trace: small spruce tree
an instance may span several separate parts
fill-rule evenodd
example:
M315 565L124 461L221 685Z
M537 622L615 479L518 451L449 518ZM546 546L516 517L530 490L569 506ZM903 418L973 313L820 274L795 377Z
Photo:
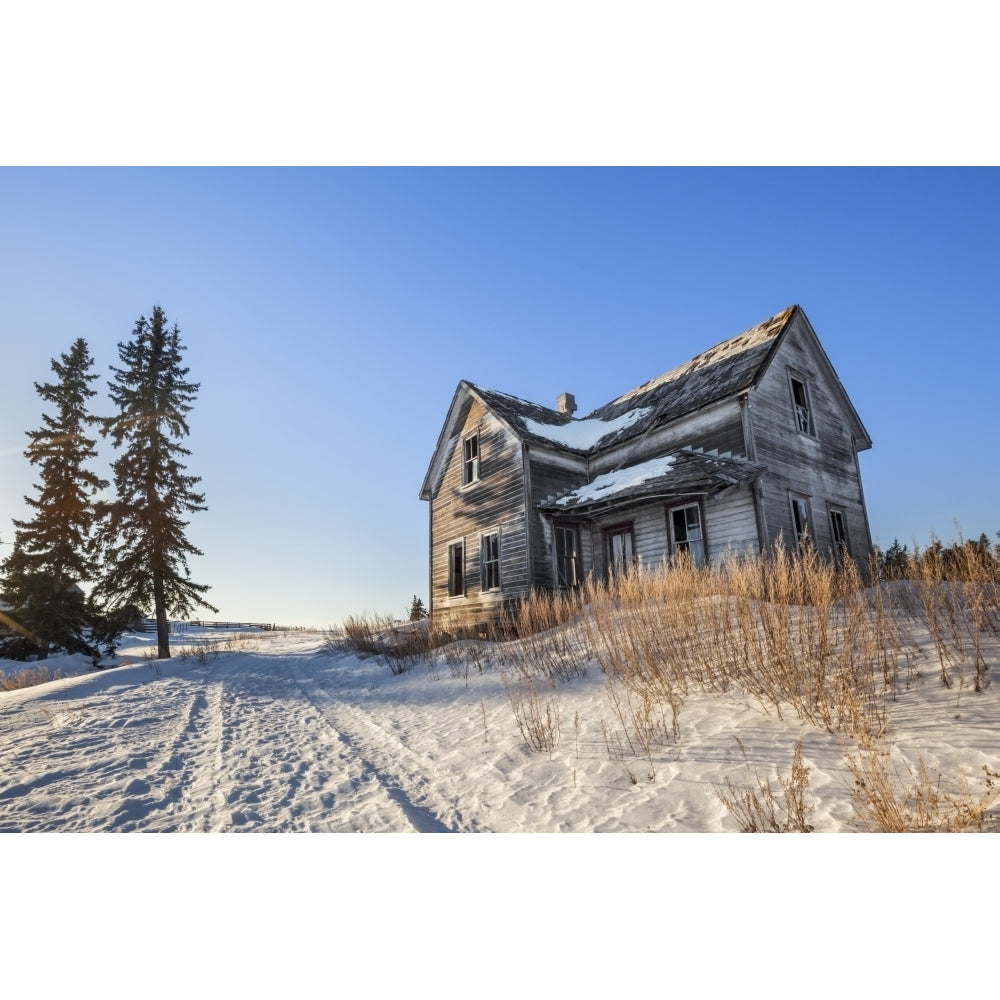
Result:
M422 620L428 618L428 613L420 597L414 594L409 610L409 621L413 622Z
M195 606L217 611L203 596L210 588L192 581L187 558L203 554L185 537L185 514L206 510L204 495L194 489L201 478L187 475L181 459L191 453L178 442L190 433L186 419L200 386L186 381L189 369L183 366L179 327L169 327L162 307L154 307L151 318L139 317L131 341L117 345L121 368L111 367L115 378L108 384L111 401L118 406L118 414L103 421L101 430L122 453L113 464L116 499L106 506L99 536L104 556L104 571L95 591L116 609L131 603L154 615L157 623L158 658L170 657L168 613L187 616Z
M907 546L901 545L895 537L892 544L885 552L880 554L880 566L882 578L886 580L900 580L908 578L913 570L911 558Z
M0 592L9 608L7 627L20 638L9 647L45 660L53 646L75 651L92 651L84 635L98 609L86 601L80 584L94 579L98 569L92 534L95 519L94 494L109 485L86 466L96 455L96 439L88 437L85 430L98 419L88 413L88 400L97 393L88 384L97 378L86 340L77 339L68 352L50 362L58 381L34 385L40 398L54 407L53 415L43 413L41 429L26 432L30 440L24 454L31 464L39 466L41 483L36 484L37 496L23 498L35 514L30 520L14 520L15 534L13 553L0 566Z

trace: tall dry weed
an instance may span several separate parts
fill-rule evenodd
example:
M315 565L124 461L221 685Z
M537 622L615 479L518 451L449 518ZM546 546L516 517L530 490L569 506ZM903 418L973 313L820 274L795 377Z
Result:
M801 739L795 747L789 776L777 775L777 791L770 780L762 777L757 767L751 763L744 744L737 738L737 743L752 779L751 784L737 785L729 778L725 778L725 790L717 785L715 791L722 804L739 822L741 832L812 832L814 828L808 821L811 811L805 800L808 784L808 770L803 761Z
M512 674L502 670L501 675L519 731L530 749L536 752L546 752L551 757L561 737L560 714L558 700L552 685L545 694L540 694L535 680L529 676Z

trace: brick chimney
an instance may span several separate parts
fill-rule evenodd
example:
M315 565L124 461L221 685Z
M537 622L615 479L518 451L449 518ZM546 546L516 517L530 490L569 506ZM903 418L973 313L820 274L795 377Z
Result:
M557 401L557 409L559 413L572 415L576 411L577 407L574 395L569 393L563 393L558 396Z

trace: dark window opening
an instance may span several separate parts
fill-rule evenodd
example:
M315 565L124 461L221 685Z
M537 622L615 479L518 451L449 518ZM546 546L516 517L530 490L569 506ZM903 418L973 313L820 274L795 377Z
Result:
M792 496L791 501L794 528L797 547L802 550L809 544L812 538L811 519L808 498Z
M795 416L795 422L797 430L808 435L815 436L815 426L806 383L793 377L791 381L791 386Z
M483 591L496 590L500 589L500 573L499 532L482 536L481 545L481 587Z
M850 555L845 516L843 510L831 508L830 513L831 530L834 546L834 557L838 566L842 566L844 557Z
M556 556L557 562L557 582L559 587L573 589L579 587L580 579L579 531L575 526L557 525L555 529Z
M464 545L461 541L449 545L449 571L448 590L450 596L461 596L465 593L464 576Z
M700 506L696 503L673 509L670 513L673 545L675 553L687 553L695 566L702 566L705 561L705 543L702 526Z

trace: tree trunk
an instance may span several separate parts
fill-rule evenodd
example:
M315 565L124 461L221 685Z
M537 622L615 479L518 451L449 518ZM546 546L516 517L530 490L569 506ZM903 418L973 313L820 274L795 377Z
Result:
M158 659L165 659L170 658L169 639L169 631L163 581L158 573L154 578L154 594L155 614L157 630L158 652Z

